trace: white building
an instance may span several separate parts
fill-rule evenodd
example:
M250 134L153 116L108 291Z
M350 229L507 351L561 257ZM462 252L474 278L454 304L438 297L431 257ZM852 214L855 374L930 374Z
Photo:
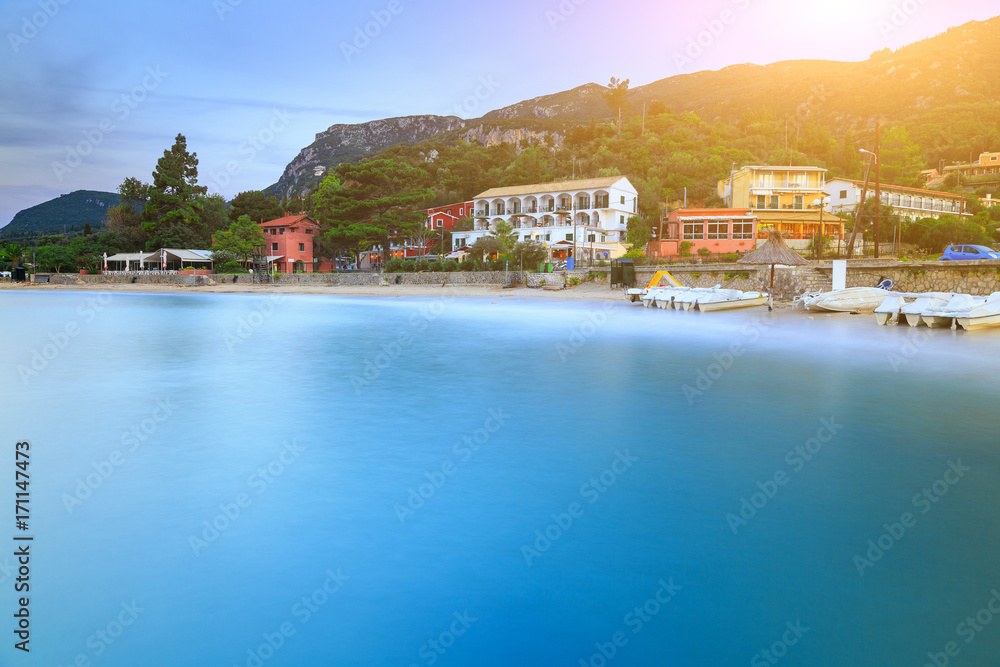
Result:
M624 242L626 237L626 225L628 218L638 214L637 191L624 176L609 177L498 188L493 188L474 197L474 230L453 232L453 249L471 244L495 230L498 222L506 222L514 228L518 241L535 240L550 246L560 242L574 243L574 232L578 244Z
M903 218L914 219L929 217L936 219L945 214L970 216L963 195L931 190L884 184L880 185L882 202L892 206ZM852 212L861 200L863 182L858 180L838 178L828 180L825 188L831 199L827 210L835 213ZM872 197L875 192L874 183L868 182L868 196Z

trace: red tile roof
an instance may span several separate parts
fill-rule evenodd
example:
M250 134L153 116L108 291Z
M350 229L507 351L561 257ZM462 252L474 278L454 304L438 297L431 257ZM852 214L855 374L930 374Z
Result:
M262 226L269 227L279 226L291 227L305 221L317 227L320 226L306 214L299 214L297 215L287 216L262 223Z

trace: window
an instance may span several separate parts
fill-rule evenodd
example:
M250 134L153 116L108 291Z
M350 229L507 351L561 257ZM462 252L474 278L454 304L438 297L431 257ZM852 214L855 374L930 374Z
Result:
M625 219L624 215L620 215L620 224L623 225L625 224Z
M285 232L285 227L284 229L283 227L279 229L279 234L284 234Z
M766 195L756 195L756 209L764 209L766 206Z
M841 190L839 194L839 198L842 199L846 199L847 197L847 190Z
M567 235L566 233L566 240L569 241L573 241L573 235L572 233L568 233Z
M443 219L438 219L436 222L436 227L439 228L443 227Z
M596 194L595 197L595 208L609 208L609 196L606 194Z
M545 242L546 241L550 241L551 239L551 233L546 233L544 237Z
M596 235L594 234L589 234L587 238L587 241L590 242L595 242L596 238Z
M276 243L272 243L272 251L278 251L278 244Z
M315 233L315 230L311 228L309 228L306 230L307 234L312 235Z
M768 209L776 209L780 208L779 203L779 196L775 194L769 195Z
M305 252L305 245L304 243L300 243L298 244L299 250L299 252Z
M998 161L998 156L994 155L989 157L991 162Z
M733 222L733 239L740 239L744 240L753 238L753 224L750 222Z
M798 210L802 210L804 206L804 195L796 194L794 197L794 209Z
M704 223L698 222L685 222L683 226L683 238L686 240L700 240L704 238Z
M727 239L728 237L728 223L708 223L708 239L712 240Z
M624 195L623 194L620 198L620 202L623 206L626 203L625 200L626 199Z

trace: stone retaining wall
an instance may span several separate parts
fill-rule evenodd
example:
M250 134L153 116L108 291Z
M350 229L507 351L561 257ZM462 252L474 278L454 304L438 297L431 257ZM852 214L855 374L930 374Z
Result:
M893 279L895 291L916 292L940 291L987 295L1000 290L1000 262L991 261L937 262L898 262L894 260L849 260L847 270L846 283L848 287L877 285L883 278ZM659 267L636 267L636 284L644 286L658 269L667 269L683 286L708 287L719 284L726 288L749 290L766 289L770 281L770 267L738 264L714 264L710 265L683 265ZM832 278L832 261L826 260L820 263L813 262L799 267L775 267L775 295L780 298L791 298L806 291L808 278L821 274L828 279ZM593 272L610 271L606 268L593 268Z
M961 262L923 262L903 263L892 260L853 260L848 263L847 286L874 286L884 278L893 279L896 291L916 292L939 291L986 295L1000 290L1000 262L975 261ZM532 287L559 285L567 285L573 277L584 283L590 274L609 274L609 267L596 267L554 273L470 272L279 274L276 285L305 285L356 286L392 284L417 285L439 285L443 282L454 285L504 285L505 278L517 278L519 283ZM710 287L718 284L725 288L752 291L766 289L770 280L770 268L734 264L684 265L661 267L636 267L636 284L643 287L659 268L667 269L683 286ZM808 280L819 274L830 278L833 263L825 261L796 267L777 267L775 271L775 295L779 298L791 298L806 291ZM199 275L139 275L135 284L209 285L232 281L233 274ZM49 274L49 283L65 285L98 284L126 284L132 282L132 276L83 275L75 274ZM239 274L238 284L252 284L252 275Z

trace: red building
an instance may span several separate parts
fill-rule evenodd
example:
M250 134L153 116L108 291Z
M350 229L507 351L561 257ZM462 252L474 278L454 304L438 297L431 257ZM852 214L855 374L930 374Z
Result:
M469 201L422 210L428 216L425 225L428 229L437 230L443 229L450 231L457 223L460 218L473 218L474 201Z
M283 273L297 273L330 272L333 267L331 260L314 256L314 238L320 231L319 225L305 214L292 215L262 223L261 228L264 234L267 251L276 271Z
M649 250L658 255L681 255L681 245L688 242L687 252L695 254L702 248L706 248L712 253L744 253L755 248L758 220L750 209L722 209L679 209L674 211L661 223L660 236L651 241Z
M425 241L423 246L418 245L411 245L392 247L391 257L402 258L417 258L429 255L436 255L442 244L442 240L439 235L441 231L451 231L460 219L473 217L474 201L468 201L421 210L427 217L424 222L424 227L432 233ZM447 253L451 250L449 242L445 238L444 249Z

